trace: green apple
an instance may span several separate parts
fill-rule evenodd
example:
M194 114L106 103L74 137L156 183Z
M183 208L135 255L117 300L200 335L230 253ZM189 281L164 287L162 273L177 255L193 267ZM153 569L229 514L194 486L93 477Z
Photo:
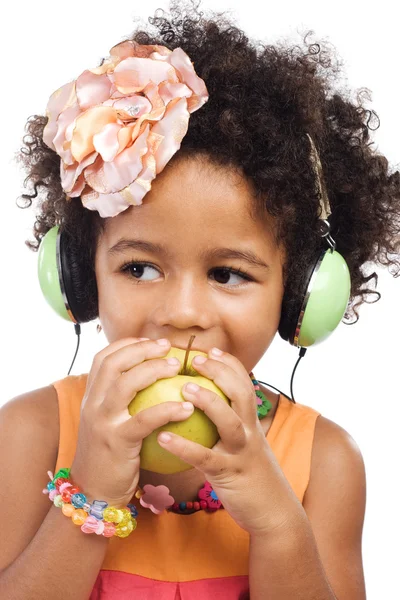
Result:
M170 474L184 471L194 468L160 446L157 440L158 434L162 431L168 431L198 443L208 448L212 448L220 438L215 424L206 415L203 411L195 407L194 412L185 421L171 422L157 429L143 440L140 454L141 468L147 470L162 474ZM218 394L226 403L231 404L226 395L209 379L200 375L191 365L193 358L197 355L208 356L204 353L199 351L189 351L171 347L169 352L164 358L175 357L180 360L182 367L176 376L158 380L146 388L138 392L128 406L129 414L134 415L149 407L168 401L183 402L187 400L180 392L185 383L193 382Z

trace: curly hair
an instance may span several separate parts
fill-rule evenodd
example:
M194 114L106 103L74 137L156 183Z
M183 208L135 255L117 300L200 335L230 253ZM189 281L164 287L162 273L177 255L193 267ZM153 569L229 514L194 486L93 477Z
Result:
M312 137L319 153L332 212L330 222L337 249L347 261L351 277L351 293L344 319L359 318L358 307L375 295L374 303L381 298L380 293L367 287L371 279L378 280L377 272L366 274L367 263L387 266L396 278L400 271L400 171L390 172L387 158L373 151L370 132L379 127L378 115L364 106L366 100L371 101L367 88L358 89L355 102L347 89L333 89L342 66L334 51L326 42L312 43L308 41L311 31L302 37L301 46L278 42L272 45L250 40L223 12L205 16L196 6L172 3L168 14L159 9L148 19L150 27L142 24L127 38L142 44L160 44L172 49L180 47L188 54L199 76L205 81L210 97L205 107L191 115L188 130L176 157L206 155L213 163L238 169L252 184L256 212L265 210L277 220L276 240L284 244L286 255L284 270L285 291L296 297L303 277L297 263L307 264L324 243L316 232L320 208L320 200L310 159L310 148L306 133ZM37 251L42 238L50 228L57 224L75 238L80 247L80 259L89 280L95 281L94 260L98 237L105 224L97 212L85 209L79 199L68 202L61 186L59 156L44 144L42 136L48 117L36 115L28 119L19 158L28 174L23 185L33 184L32 193L22 194L27 209L35 198L41 200L33 229L35 241L25 241L30 250ZM93 306L93 314L97 315L97 306Z

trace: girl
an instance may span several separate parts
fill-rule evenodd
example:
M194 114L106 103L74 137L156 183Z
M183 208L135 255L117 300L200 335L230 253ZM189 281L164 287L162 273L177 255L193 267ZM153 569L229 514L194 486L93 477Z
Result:
M365 599L361 546L365 501L365 471L360 451L346 431L310 408L255 383L252 372L277 333L301 349L313 343L304 306L317 259L329 243L345 258L352 284L348 301L344 263L339 296L335 287L331 309L349 318L370 292L362 267L367 260L398 266L399 172L389 175L387 160L371 151L367 111L330 90L333 67L328 54L315 46L300 48L258 46L221 16L205 20L195 9L189 15L177 8L170 19L159 16L151 20L160 33L154 37L142 30L114 47L99 67L87 69L51 96L45 115L30 119L22 157L35 190L27 201L43 193L30 247L35 250L56 239L64 306L54 308L77 325L99 317L109 344L95 356L89 374L71 376L14 399L3 407L0 420L2 536L8 542L0 548L0 598L148 599L152 598ZM192 367L229 397L229 405L208 388L182 389L183 402L164 402L131 416L127 406L142 389L177 376L182 364L166 359L172 346L184 350L195 335L192 351L208 356L204 362L192 361ZM170 432L166 424L188 421L196 408L204 412L218 429L220 439L211 449ZM162 426L157 445L182 461L186 469L168 473L141 468L142 441Z

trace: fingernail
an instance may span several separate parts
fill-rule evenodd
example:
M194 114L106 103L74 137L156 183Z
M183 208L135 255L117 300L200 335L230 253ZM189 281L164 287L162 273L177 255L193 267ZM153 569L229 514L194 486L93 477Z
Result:
M172 439L171 436L172 435L167 434L169 433L163 432L159 435L159 440L162 442L166 443L170 441Z
M171 358L166 359L168 364L172 366L176 366L181 364L179 360L180 359L178 359L174 357L169 357Z
M190 392L197 392L200 388L197 384L191 383L187 384L186 383L184 390Z
M197 364L204 364L202 363L206 362L207 358L199 355L194 358L193 362Z
M223 352L220 349L216 348L212 348L211 353L216 356L222 356Z
M162 346L167 346L169 344L169 340L161 338L163 339L157 339L157 344L161 345Z
M192 403L188 402L183 402L182 405L183 409L189 411L191 411L194 407Z

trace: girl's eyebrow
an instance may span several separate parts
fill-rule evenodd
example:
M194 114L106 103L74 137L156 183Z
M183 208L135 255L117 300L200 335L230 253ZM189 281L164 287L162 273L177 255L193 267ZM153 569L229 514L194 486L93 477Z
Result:
M250 249L216 248L209 250L203 250L200 254L200 258L209 260L216 259L240 259L255 267L266 269L271 268L265 262ZM122 238L106 252L109 256L124 252L128 250L139 250L150 253L163 255L169 257L170 255L166 248L160 244L138 239L130 239Z

